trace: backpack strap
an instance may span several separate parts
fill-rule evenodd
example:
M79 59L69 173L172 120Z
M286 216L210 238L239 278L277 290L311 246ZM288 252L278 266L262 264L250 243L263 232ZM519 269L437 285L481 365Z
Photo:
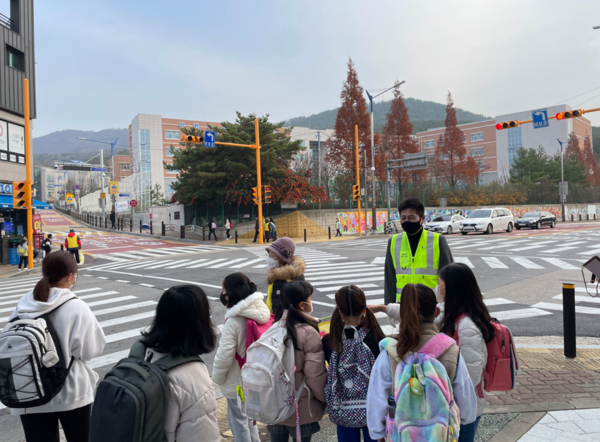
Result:
M453 345L456 345L456 342L450 337L442 333L439 333L429 340L424 346L419 349L418 353L426 354L436 359L446 351Z
M458 327L460 323L464 318L468 316L466 313L462 313L460 314L459 314L455 321L454 325L454 329L452 337L456 342L458 345Z
M189 362L198 362L205 363L199 356L188 356L167 354L159 360L155 362L151 362L157 367L164 371L166 371ZM147 348L139 339L132 346L128 357L140 360L145 360L145 356Z

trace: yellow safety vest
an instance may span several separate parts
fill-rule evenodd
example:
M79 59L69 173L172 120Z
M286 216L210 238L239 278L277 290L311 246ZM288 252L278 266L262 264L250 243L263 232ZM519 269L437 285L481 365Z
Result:
M71 237L67 236L67 242L68 248L78 248L79 246L77 240L78 242L78 237L79 236L75 235Z
M391 248L391 253L396 274L397 302L400 302L402 288L409 283L421 283L433 289L438 283L438 274L440 257L439 242L440 234L427 231L424 231L421 235L415 256L413 257L407 234L403 233L392 237ZM398 236L401 236L401 243L400 248L396 246Z

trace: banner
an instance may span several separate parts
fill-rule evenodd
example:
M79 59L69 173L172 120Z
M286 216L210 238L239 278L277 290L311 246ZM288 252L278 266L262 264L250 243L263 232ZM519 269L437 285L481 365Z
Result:
M129 201L127 200L123 201L117 201L115 204L115 208L116 212L121 212L129 210Z
M24 127L10 123L8 123L9 137L9 152L24 155L25 153L24 131ZM15 161L17 161L15 157Z

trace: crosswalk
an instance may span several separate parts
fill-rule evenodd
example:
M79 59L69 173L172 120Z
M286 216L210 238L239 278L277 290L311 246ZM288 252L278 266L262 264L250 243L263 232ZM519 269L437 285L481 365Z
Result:
M163 257L171 255L182 254L187 254L211 251L224 251L234 249L235 247L228 246L206 245L199 245L195 246L183 246L175 247L153 248L134 250L129 250L125 252L115 252L104 254L96 254L92 256L96 259L104 259L120 263L139 260L142 259Z
M77 235L82 236L86 236L84 235L91 236L109 235L113 233L108 232L94 231L82 230L74 229ZM54 237L59 237L66 236L70 233L69 232L63 231L43 231L44 236L45 235L50 234Z

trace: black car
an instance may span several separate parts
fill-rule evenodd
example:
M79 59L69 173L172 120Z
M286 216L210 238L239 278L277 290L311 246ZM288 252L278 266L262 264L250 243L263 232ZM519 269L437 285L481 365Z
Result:
M542 211L536 211L534 212L529 212L525 214L521 217L515 221L515 228L518 230L522 228L532 228L539 229L544 226L548 226L554 228L556 224L556 216L548 212Z

